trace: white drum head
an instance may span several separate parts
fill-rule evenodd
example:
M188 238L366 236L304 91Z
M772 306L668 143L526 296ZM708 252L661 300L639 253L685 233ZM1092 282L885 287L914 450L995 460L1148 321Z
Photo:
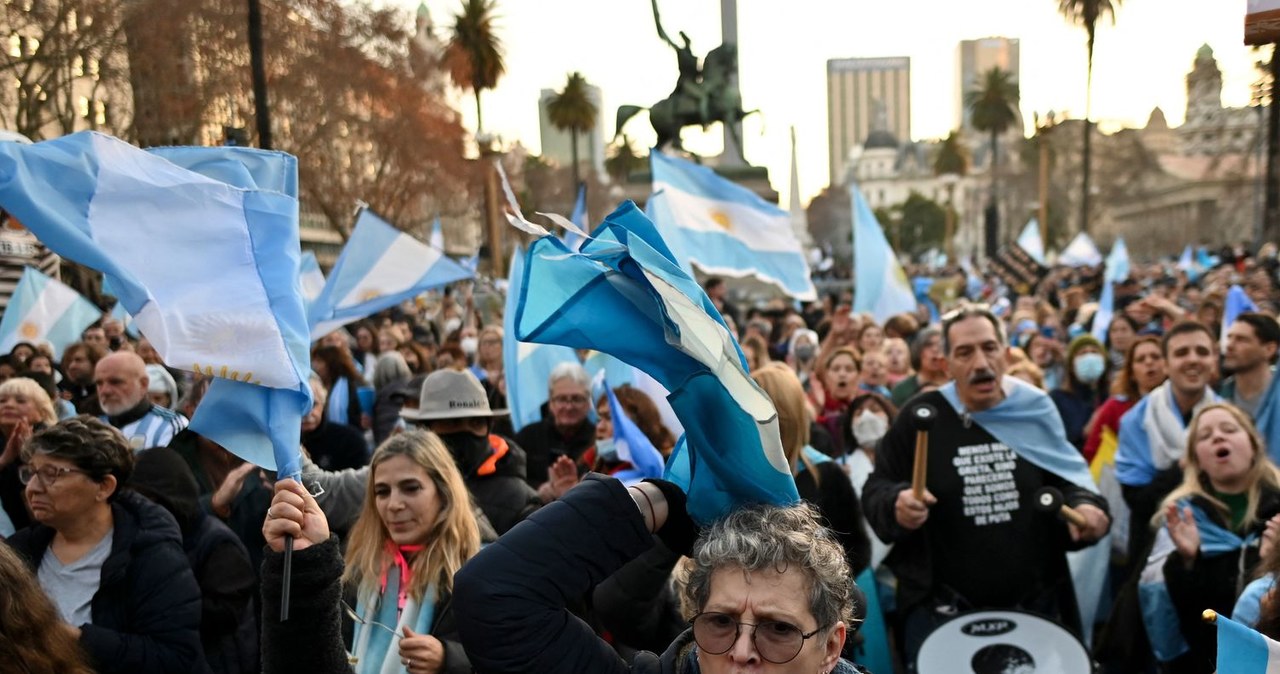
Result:
M961 615L939 626L925 639L917 658L917 672L923 674L1088 674L1093 670L1089 652L1078 639L1066 629L1043 617L1020 611L979 611Z

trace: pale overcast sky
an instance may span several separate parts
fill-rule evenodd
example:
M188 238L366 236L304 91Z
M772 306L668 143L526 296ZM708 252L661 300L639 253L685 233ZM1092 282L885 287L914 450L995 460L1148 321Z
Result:
M790 152L788 128L797 127L801 195L806 202L828 184L825 64L832 57L910 56L911 60L912 132L917 139L942 137L955 126L959 40L1001 35L1021 40L1021 109L1029 125L1033 112L1065 111L1082 116L1085 103L1085 33L1057 14L1057 0L984 0L966 3L949 0L900 0L892 2L861 0L738 0L741 89L745 107L764 110L744 123L746 159L769 168L771 180L787 205ZM671 92L676 74L673 52L655 33L649 0L499 0L499 30L506 46L507 76L482 99L487 128L507 141L518 140L536 153L540 148L536 99L542 88L561 88L568 73L577 70L602 90L609 130L620 104L651 105ZM1198 48L1208 42L1224 73L1223 103L1233 106L1248 105L1258 55L1242 43L1246 0L1124 0L1118 8L1116 24L1100 23L1095 51L1093 117L1105 127L1142 126L1154 106L1162 107L1171 126L1181 124L1185 109L1185 79ZM699 56L720 43L720 0L659 0L664 27L672 35L685 30ZM461 0L426 0L440 33L446 37ZM686 145L703 154L717 153L721 137L717 126L704 138L686 131ZM646 118L638 118L626 130L639 143L654 142ZM470 96L457 101L466 125L474 129L474 103ZM384 0L416 10L419 0Z

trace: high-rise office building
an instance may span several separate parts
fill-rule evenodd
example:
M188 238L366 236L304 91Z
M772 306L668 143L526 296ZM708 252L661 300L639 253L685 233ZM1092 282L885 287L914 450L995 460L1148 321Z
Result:
M552 160L561 165L568 166L572 163L572 138L570 132L557 129L551 122L547 106L559 93L553 89L543 89L539 97L539 116L542 157ZM591 167L601 175L604 171L605 145L605 127L607 115L603 107L601 89L589 83L586 87L588 99L595 104L597 112L596 126L588 133L578 134L578 157L580 163Z
M862 144L874 127L877 108L882 107L885 118L886 130L900 140L910 139L910 57L832 59L827 61L827 77L830 184L837 185L844 183L849 153L854 146Z
M1011 74L1014 82L1019 81L1019 40L1001 37L989 37L973 40L962 40L959 45L957 92L957 126L964 131L972 131L970 114L964 103L964 94L979 85L982 75L995 66Z

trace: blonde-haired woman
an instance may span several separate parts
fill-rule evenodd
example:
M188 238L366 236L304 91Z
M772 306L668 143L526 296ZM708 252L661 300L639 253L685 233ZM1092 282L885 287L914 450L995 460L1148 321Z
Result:
M451 598L454 574L480 549L480 533L466 486L440 438L427 430L412 430L392 436L372 456L365 502L349 537L344 569L336 538L330 535L327 521L312 496L293 479L279 482L262 529L270 551L263 562L263 671L267 674L292 671L418 674L461 674L473 671L466 654L457 639ZM335 621L307 619L333 613L343 585L355 594L356 604L347 614L355 621L350 657L341 649L342 639ZM291 611L302 618L279 622L283 548L286 535L296 538Z
M0 383L0 537L8 536L32 523L30 514L24 503L24 487L17 474L21 464L20 451L23 444L34 432L56 424L58 419L52 399L40 384L30 378L16 377Z
M870 540L867 535L859 501L851 483L841 467L828 457L809 446L811 419L802 385L794 371L783 363L770 363L751 373L752 378L770 397L777 411L783 449L792 470L800 497L817 507L826 525L835 535L845 550L847 560L855 577L868 565L870 558Z
M1280 525L1280 473L1268 457L1264 443L1249 417L1230 403L1214 403L1203 408L1189 424L1182 484L1167 496L1155 523L1159 529L1140 582L1145 621L1155 654L1173 672L1213 672L1215 667L1216 633L1213 626L1202 621L1201 613L1208 608L1230 615L1243 583L1249 579L1261 556L1274 544L1275 533Z

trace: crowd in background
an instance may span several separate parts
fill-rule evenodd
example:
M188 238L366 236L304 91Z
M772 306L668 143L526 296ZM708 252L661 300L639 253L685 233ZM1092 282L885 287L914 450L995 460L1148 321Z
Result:
M615 452L609 402L581 364L565 363L550 374L542 419L517 430L508 413L501 315L477 309L469 287L459 286L420 303L386 311L319 339L312 350L314 407L302 422L304 490L272 488L272 477L188 428L209 380L164 364L148 341L108 318L57 355L43 344L21 343L0 358L0 530L0 586L0 662L24 662L28 672L284 672L306 641L277 621L278 571L271 560L283 531L271 523L321 509L326 528L299 569L298 613L343 605L341 629L307 636L340 645L357 660L347 671L470 672L476 658L464 608L454 601L454 578L481 549L577 487L587 473L615 474L631 466ZM1166 263L1138 265L1117 285L1110 324L1095 331L1101 270L1058 267L1019 297L996 276L955 269L932 273L933 285L952 289L944 298L881 321L853 312L850 290L807 304L733 299L724 279L706 279L704 289L739 342L749 373L777 407L782 442L800 493L843 552L850 580L870 569L894 646L896 667L907 671L903 639L911 606L894 577L891 537L869 524L864 488L885 459L876 455L903 409L952 380L954 362L940 316L964 302L983 302L1000 322L1002 372L1049 394L1069 442L1094 471L1111 525L1109 579L1096 624L1076 626L1109 671L1213 671L1214 636L1197 618L1204 607L1239 617L1280 638L1280 607L1270 591L1280 566L1280 480L1258 426L1269 412L1272 371L1280 345L1275 247L1192 272ZM643 651L663 652L689 626L679 546L659 546L570 602L569 609L626 660ZM614 389L622 409L664 457L677 445L656 400L634 386ZM1142 621L1138 589L1154 580L1166 587L1179 636L1172 649ZM1256 307L1223 331L1224 304L1231 285L1240 285ZM840 650L855 662L866 645L854 626ZM1210 527L1238 540L1230 549L1207 551Z

